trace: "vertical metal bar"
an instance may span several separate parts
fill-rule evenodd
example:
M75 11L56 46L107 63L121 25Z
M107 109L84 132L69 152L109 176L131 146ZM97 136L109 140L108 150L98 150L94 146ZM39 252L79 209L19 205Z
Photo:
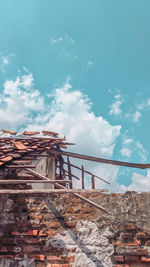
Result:
M91 179L92 189L95 189L95 182L94 175L92 175Z
M84 182L84 169L83 165L81 166L82 170L82 189L86 188L85 187Z
M72 188L72 181L71 168L69 157L68 155L67 160L68 166L68 170L69 180L71 181L70 188L71 190Z

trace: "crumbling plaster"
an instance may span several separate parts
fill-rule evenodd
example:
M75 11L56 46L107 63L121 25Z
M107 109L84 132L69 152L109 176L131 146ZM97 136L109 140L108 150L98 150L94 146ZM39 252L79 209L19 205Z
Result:
M71 194L65 194L25 196L6 196L0 197L0 243L1 247L6 246L4 237L13 238L12 232L16 231L20 231L20 237L17 233L16 242L23 241L20 243L16 243L13 252L14 259L4 259L0 258L0 267L35 267L45 267L50 266L47 257L55 256L59 259L58 266L62 256L73 259L64 267L92 267L96 266L101 267L106 267L117 266L114 257L119 255L126 260L124 257L134 255L134 258L139 259L139 263L134 263L126 266L150 266L149 263L141 263L142 256L143 250L145 259L150 258L150 193L143 193L139 194L135 192L128 192L124 194L84 194L84 196L99 204L107 210L108 214L101 211L78 199ZM45 258L44 263L30 259L31 255L30 250L27 254L27 240L31 241L30 245L37 255L42 254ZM21 236L21 232L29 231L36 228L36 235L32 238L27 236ZM126 243L122 238L129 235L133 237L133 240ZM141 232L145 237L145 241L135 237ZM37 243L35 244L31 242L33 238ZM2 257L2 252L0 252L0 257ZM127 244L133 242L133 244Z

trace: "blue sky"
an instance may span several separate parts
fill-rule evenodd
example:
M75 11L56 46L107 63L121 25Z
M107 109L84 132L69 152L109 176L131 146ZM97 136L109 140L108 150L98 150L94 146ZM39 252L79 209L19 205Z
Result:
M47 0L43 1L39 0L13 0L0 1L0 92L1 96L0 105L0 120L1 128L16 129L50 129L56 130L78 144L73 150L83 153L132 162L148 162L150 146L149 139L150 89L150 18L149 14L150 6L149 0L142 1L98 0L91 1L87 0L77 1L69 0L57 1ZM147 190L149 183L150 175L147 171L129 170L124 168L112 169L102 165L85 164L87 168L91 169L113 182L112 188L116 190Z

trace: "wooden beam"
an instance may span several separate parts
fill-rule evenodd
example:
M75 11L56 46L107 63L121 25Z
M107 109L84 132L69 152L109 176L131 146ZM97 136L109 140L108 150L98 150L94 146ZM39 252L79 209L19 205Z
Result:
M67 157L68 169L68 175L70 182L71 180L70 189L72 189L72 176L70 162L69 157Z
M95 189L95 184L94 175L92 175L91 180L92 189Z
M34 168L37 166L35 165L7 165L6 168L16 168L14 169L18 168L22 169L27 168Z
M17 174L16 178L19 179L29 179L30 180L35 179L35 176L28 174Z
M73 189L69 189L69 190L65 188L66 189L29 189L25 190L9 189L0 189L0 194L43 194L58 193L56 194L63 193L74 193L78 192L83 193L93 193L93 190L89 190ZM105 188L104 190L95 190L94 189L95 193L99 193L106 192Z
M57 155L61 155L68 156L81 159L86 160L97 162L110 164L115 165L121 166L134 168L145 169L150 168L150 164L133 163L126 162L113 160L106 159L94 157L93 156L89 156L81 154L73 153L71 152L59 151L52 149L51 148L51 153L53 153Z
M25 164L26 165L31 163L33 161L29 160L14 160L10 162L13 164L22 164L20 165Z
M75 193L73 193L75 196L90 204L91 205L92 205L97 208L106 213L109 214L104 208L92 201L87 199L88 198L85 198L79 194ZM48 178L41 175L36 172L29 169L28 170L29 172L33 174L34 172L34 175L44 180L47 180ZM64 187L64 186L57 183L58 184L56 184L58 188L64 189L70 191L70 188L69 190ZM97 192L94 190L90 191L93 192ZM83 191L84 190L81 190L81 194ZM108 190L104 191L107 192L107 191Z
M73 194L77 197L88 203L93 206L106 213L109 214L104 208L92 201L86 198L75 192ZM56 184L58 187L63 189L64 188L66 187L62 186L64 185ZM98 190L90 190L92 194L93 191L93 193L97 191ZM81 190L81 193L85 191L86 190Z
M71 183L71 181L67 180L16 180L12 179L14 180L0 180L0 184L20 184L35 183L53 183L51 184L60 183Z
M25 170L27 171L33 175L37 177L42 179L43 180L48 180L49 182L49 178L46 177L40 174L39 174L36 172L28 168Z
M84 183L84 168L82 164L82 189L84 189L85 188Z
M48 157L50 155L46 154L40 154L37 153L33 154L28 154L30 158L31 157ZM27 155L26 156L27 158Z

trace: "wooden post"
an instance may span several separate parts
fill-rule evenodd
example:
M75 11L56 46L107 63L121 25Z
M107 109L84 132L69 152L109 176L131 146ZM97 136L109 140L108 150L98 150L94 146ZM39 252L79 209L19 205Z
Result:
M60 174L60 178L58 179L62 179L62 160L60 155L59 159L59 163L60 169L59 167Z
M81 168L82 168L82 189L86 188L85 187L84 182L84 169L83 164Z
M95 182L94 175L92 175L91 179L92 189L95 189Z
M62 156L61 160L62 166L61 164L62 167L62 171L64 181L66 177L64 166L64 160Z
M71 181L70 188L71 190L72 188L72 180L71 169L69 157L67 157L68 169L69 180Z

